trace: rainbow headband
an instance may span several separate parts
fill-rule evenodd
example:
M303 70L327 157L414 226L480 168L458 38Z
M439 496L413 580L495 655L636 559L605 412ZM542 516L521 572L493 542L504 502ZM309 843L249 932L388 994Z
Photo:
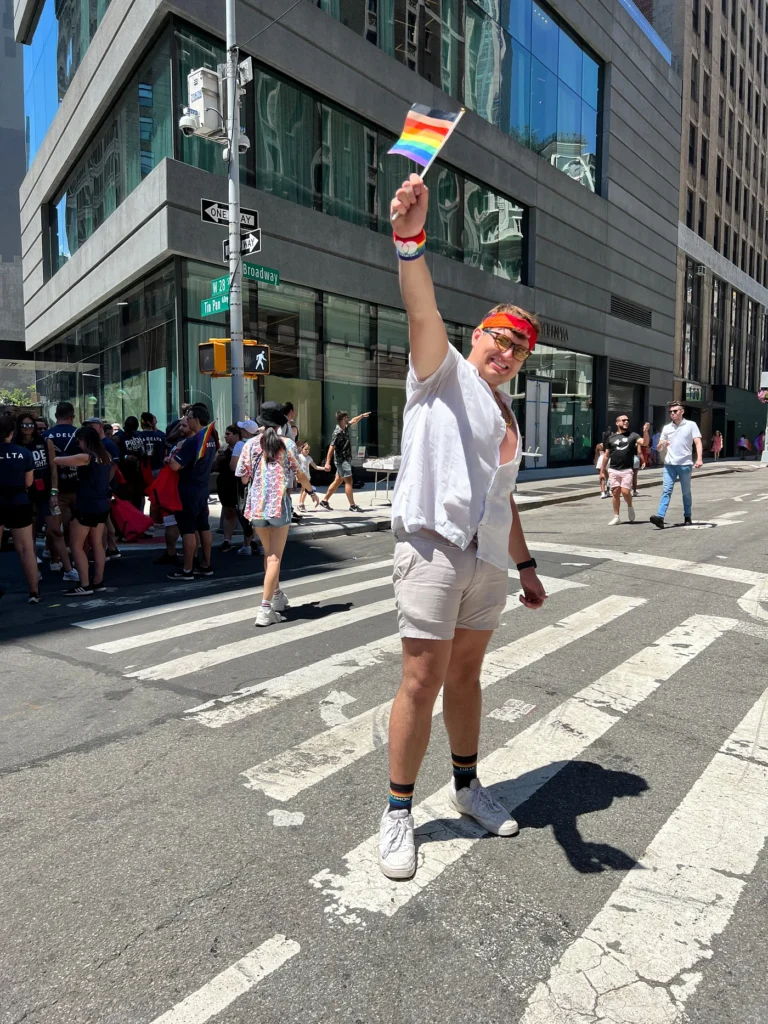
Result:
M526 320L508 313L500 312L488 316L482 322L480 326L484 330L488 328L510 328L524 335L528 341L530 351L533 351L538 337L538 333L534 326Z

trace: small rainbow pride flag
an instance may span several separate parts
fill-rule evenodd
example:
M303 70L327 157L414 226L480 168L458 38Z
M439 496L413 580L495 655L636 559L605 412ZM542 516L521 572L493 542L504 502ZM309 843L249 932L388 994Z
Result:
M210 439L214 431L214 421L212 420L207 426L202 434L202 435L197 455L197 460L203 458L206 452L208 442Z
M392 154L402 155L425 168L430 166L465 112L463 109L455 113L432 109L420 104L413 104L407 114L403 131L398 141L388 152Z

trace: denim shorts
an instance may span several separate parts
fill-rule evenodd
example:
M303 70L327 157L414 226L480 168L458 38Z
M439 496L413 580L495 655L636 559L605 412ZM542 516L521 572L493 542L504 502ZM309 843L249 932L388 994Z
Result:
M353 472L351 463L347 461L336 463L336 474L343 479L353 476Z
M291 500L289 495L285 493L282 503L280 516L264 519L253 519L252 524L253 528L281 527L290 525L292 520L293 510Z

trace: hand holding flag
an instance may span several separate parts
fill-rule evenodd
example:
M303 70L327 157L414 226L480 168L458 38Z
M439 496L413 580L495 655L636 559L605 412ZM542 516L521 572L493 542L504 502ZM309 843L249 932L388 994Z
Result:
M390 214L391 221L398 220L398 234L405 238L414 238L420 234L425 225L427 215L429 191L420 176L414 173L410 177L397 191L391 203Z
M464 112L464 108L455 113L432 109L420 104L413 104L407 115L403 131L399 140L388 152L392 154L402 155L412 160L423 168L420 176L412 175L410 181L412 185L416 178L420 187L427 193L422 181L444 144L455 129ZM391 217L393 221L404 212L395 208L393 202L393 211ZM426 211L426 198L424 205Z

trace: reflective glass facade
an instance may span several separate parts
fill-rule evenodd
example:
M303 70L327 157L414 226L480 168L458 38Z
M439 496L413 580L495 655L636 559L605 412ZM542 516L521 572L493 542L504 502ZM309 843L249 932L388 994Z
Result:
M36 385L45 415L52 417L58 401L67 400L75 405L78 422L94 414L121 424L128 415L138 416L148 410L156 414L161 430L174 416L174 397L178 392L174 268L170 264L144 280L35 353Z
M74 75L77 70L109 4L109 0L45 0L31 43L24 47L24 94L27 166L31 164L53 119Z
M70 173L63 187L49 206L49 250L50 272L55 274L163 158L172 156L173 132L170 73L170 44L167 32L144 59Z
M532 0L464 0L463 32L458 0L430 0L418 5L401 0L314 0L322 9L456 98L472 110L593 192L599 190L598 127L601 104L601 64L549 8Z
M408 323L404 311L287 283L275 287L244 282L244 335L270 344L272 374L261 381L246 380L245 415L254 416L262 400L292 400L301 437L309 440L316 462L321 463L341 408L354 415L371 409L372 416L359 424L352 437L355 466L364 461L356 449L364 446L366 458L400 453L408 358ZM116 422L148 410L157 416L161 429L175 416L180 401L203 401L209 406L220 428L231 421L231 380L198 374L197 346L211 337L227 337L227 315L199 319L200 300L210 295L210 285L221 267L179 257L35 353L37 385L45 412L50 414L58 400L72 400L78 420L95 414ZM539 343L521 375L509 385L522 433L525 429L525 381L530 376L551 381L549 465L590 460L593 441L592 418L593 358ZM471 345L472 326L448 322L446 326L450 342L466 355Z

